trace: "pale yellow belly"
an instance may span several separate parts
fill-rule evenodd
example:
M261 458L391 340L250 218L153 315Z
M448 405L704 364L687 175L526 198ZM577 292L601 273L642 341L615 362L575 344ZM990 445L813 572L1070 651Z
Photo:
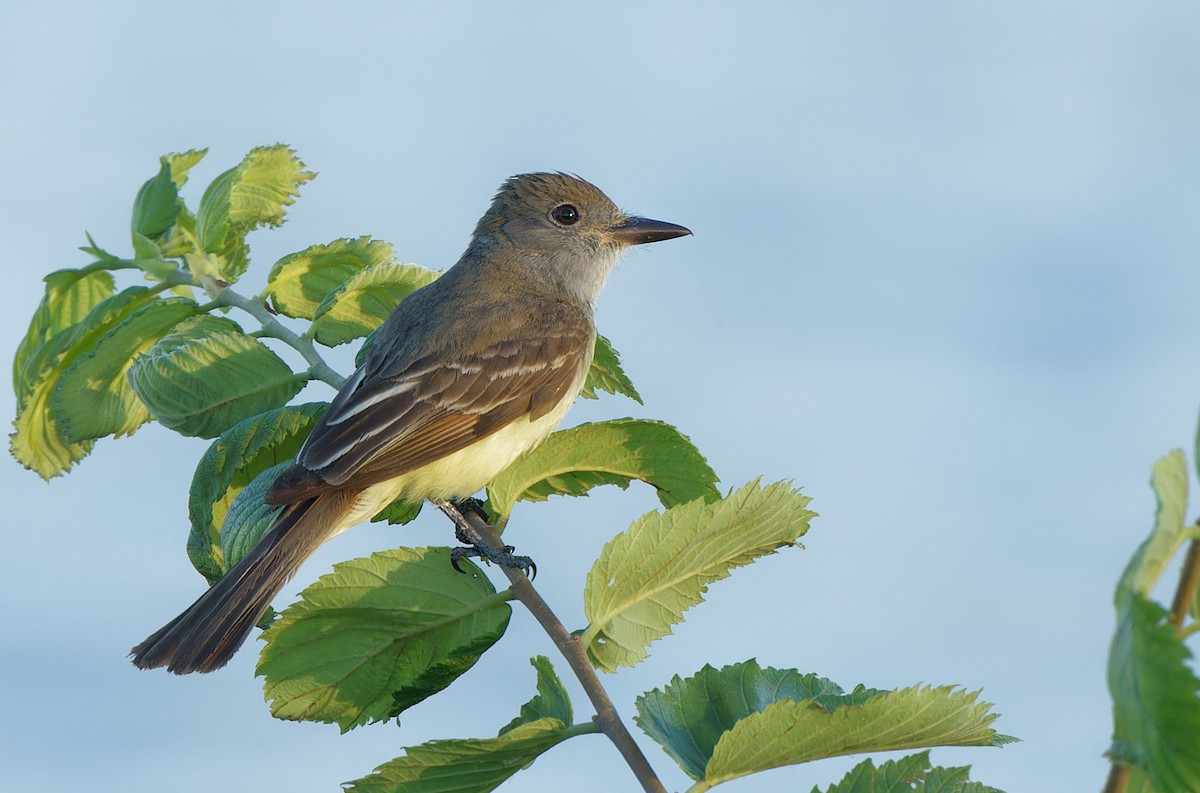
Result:
M437 498L453 499L467 497L479 491L522 454L540 444L561 422L576 398L578 388L573 388L566 399L544 416L534 421L521 418L468 447L393 479L368 487L359 495L355 507L346 517L332 536L372 517L384 507L399 498L414 502ZM581 389L584 377L580 376L578 385Z

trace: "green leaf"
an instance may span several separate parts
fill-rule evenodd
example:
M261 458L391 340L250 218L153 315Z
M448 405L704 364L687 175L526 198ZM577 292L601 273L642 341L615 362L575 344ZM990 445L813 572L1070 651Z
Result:
M1117 627L1110 650L1108 665L1108 687L1114 703L1114 735L1109 754L1115 761L1142 769L1154 789L1160 791L1200 790L1200 753L1195 749L1200 743L1200 683L1189 667L1192 656L1172 625L1166 621L1167 611L1138 591L1119 588L1117 611Z
M57 270L44 277L45 291L42 299L34 313L25 336L18 346L13 363L13 388L18 400L25 397L48 363L45 353L39 357L38 352L52 336L83 320L96 305L114 294L114 280L112 274L103 270L89 271L77 270Z
M179 214L178 189L172 175L172 167L165 157L160 159L160 168L157 174L142 185L137 194L133 207L131 229L134 234L152 239L165 233L175 222Z
M810 499L784 481L761 488L757 479L721 500L710 503L698 500L642 516L630 528L609 542L589 573L584 592L584 608L590 624L580 639L594 664L603 671L613 672L620 666L632 666L646 657L649 644L670 633L670 626L682 621L685 610L701 602L710 583L727 577L731 570L797 541L807 530L814 513L805 508Z
M135 231L131 234L133 239L134 257L133 264L156 279L164 279L179 269L177 262L167 261L163 258L159 245L154 241ZM176 288L183 288L183 284Z
M563 740L578 734L597 731L595 724L572 725L572 709L565 690L548 659L542 655L530 659L537 672L537 695L521 708L520 715L501 730L497 738L435 741L406 749L406 754L376 769L371 775L349 784L348 790L378 793L403 791L429 793L485 793L494 789L518 771L530 765L539 755Z
M115 264L123 263L124 260L99 247L90 234L85 229L85 234L88 244L79 248L79 250L90 255L95 257L97 261L90 266L99 266L110 267Z
M598 399L597 389L613 394L625 395L643 405L642 399L621 366L618 352L605 337L597 335L593 360L580 396L591 399Z
M207 149L168 154L161 157L159 174L144 184L135 201L133 216L133 236L135 252L135 264L160 279L176 267L173 263L165 262L164 258L178 257L194 251L195 219L178 193L186 182L191 168L201 160Z
M391 525L404 525L416 519L422 509L422 502L409 502L401 500L396 500L390 504L370 519L370 522L385 522Z
M1124 793L1157 793L1151 785L1144 772L1139 767L1128 767L1128 772L1124 789Z
M395 254L391 244L365 236L353 239L339 239L327 244L311 246L302 251L285 256L277 261L268 275L268 285L262 296L269 297L275 310L287 316L311 319L323 300L357 273L370 267L394 262Z
M1001 793L1003 792L968 780L970 766L946 768L930 766L928 750L917 754L886 762L876 767L871 759L864 760L849 771L839 783L828 788L825 793L924 793ZM812 793L821 793L820 788L814 787Z
M672 756L689 776L700 781L689 790L702 791L724 781L774 767L866 751L885 751L947 745L997 746L1014 740L995 733L990 726L997 716L989 712L990 705L976 702L978 695L948 687L880 691L859 685L848 695L829 680L788 669L761 668L753 660L717 670L707 666L686 681L677 676L662 690L651 691L639 697L637 723Z
M661 503L668 507L700 498L711 500L719 497L716 475L689 439L672 426L658 421L624 419L583 425L553 433L540 445L518 459L487 486L488 508L503 526L516 500L543 501L552 495L586 495L591 488L606 484L614 484L623 488L636 479L655 487Z
M135 355L144 353L182 321L197 314L199 309L194 301L180 298L167 298L153 301L123 319L96 342L95 346L80 355L61 375L51 395L51 406L56 415L64 438L73 444L114 434L118 437L130 434L152 417L131 389L126 376Z
M913 789L919 793L1004 793L999 789L976 782L969 781L967 777L970 770L970 766L950 768L936 767L930 770L925 779ZM1125 793L1134 793L1128 789Z
M537 671L537 695L521 707L519 715L499 731L502 736L522 725L534 722L544 718L551 718L564 725L571 725L573 721L573 711L569 696L547 657L539 655L530 659L532 664Z
M794 669L761 668L754 659L718 669L708 665L686 680L676 675L664 689L647 692L638 698L635 720L644 732L660 744L690 777L699 779L719 739L740 720L784 699L815 703L829 713L842 706L861 703L882 692L859 685L848 695L832 681L813 674L802 674Z
M265 693L276 718L337 723L344 732L361 724L389 719L451 684L504 634L511 612L506 593L497 595L489 581L471 564L465 576L451 566L449 548L399 548L341 564L301 593L301 600L286 609L263 637L267 641L256 672L265 677Z
M886 762L877 768L869 758L858 764L847 773L840 782L829 787L825 793L911 793L914 783L923 779L930 768L928 750L917 754ZM814 787L812 793L821 793L818 787Z
M320 402L278 408L246 419L226 431L211 444L197 465L190 489L188 509L191 527L187 547L192 564L212 583L221 577L229 566L223 551L222 529L231 506L241 491L266 472L293 459L319 416L328 408L328 403Z
M411 264L391 261L370 266L356 273L334 290L326 295L313 314L313 324L310 334L321 344L331 347L366 336L383 322L394 308L413 291L434 281L442 273Z
M356 353L354 363L355 369L362 365L374 344L380 328L376 328L367 335Z
M214 437L246 418L284 405L304 387L308 377L293 373L282 359L256 339L240 332L227 330L209 331L199 326L184 323L174 332L160 339L149 352L137 358L129 371L129 380L134 391L154 416L165 426L187 436Z
M493 739L440 740L406 748L406 754L384 764L365 777L346 784L345 789L354 793L486 793L495 789L519 771L527 767L540 755L559 743L576 734L556 719L545 718L519 726Z
M239 165L219 175L204 192L196 218L196 231L203 251L221 258L220 276L226 281L233 282L244 272L248 264L248 248L244 237L252 230L263 226L278 227L285 221L286 207L294 203L300 186L314 177L289 147L277 145L252 149Z
M996 718L988 703L978 702L978 692L968 692L949 686L935 687L915 687L881 693L862 703L838 708L830 713L813 703L781 700L739 721L718 740L701 781L690 789L697 793L724 782L773 768L855 753L913 749L937 746L1000 746L1013 740L997 733L990 727Z
M15 431L10 437L10 451L18 461L47 480L64 472L90 452L93 442L70 443L63 435L58 418L50 403L50 398L62 374L82 354L92 349L107 332L125 318L156 298L154 293L142 287L131 287L96 304L82 320L56 333L44 342L26 363L25 372L36 373L19 399L17 417L14 423Z
M1137 550L1125 570L1117 591L1117 600L1128 590L1147 596L1175 553L1188 538L1184 524L1187 501L1187 463L1181 450L1175 450L1156 461L1153 467L1151 482L1157 501L1155 523L1150 535Z
M230 503L220 530L222 562L226 570L235 565L252 549L264 533L268 530L283 507L266 504L264 499L278 475L292 464L292 460L285 460L261 472L239 491Z
M176 258L197 252L194 240L198 238L195 216L188 208L180 196L177 200L179 212L174 224L161 236L156 241L163 257ZM172 179L177 189L181 189L186 182L191 169L206 154L207 149L165 155L165 159L170 166Z

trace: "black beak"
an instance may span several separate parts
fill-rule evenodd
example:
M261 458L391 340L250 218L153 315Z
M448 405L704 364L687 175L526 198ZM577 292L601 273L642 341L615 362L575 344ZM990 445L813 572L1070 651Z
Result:
M608 230L609 236L622 243L629 245L635 245L667 240L693 234L690 230L685 227L667 222L655 220L634 216L630 216L622 223Z

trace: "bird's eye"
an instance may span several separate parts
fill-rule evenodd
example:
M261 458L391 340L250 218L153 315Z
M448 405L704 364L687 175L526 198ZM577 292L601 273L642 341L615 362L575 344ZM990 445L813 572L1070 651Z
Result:
M557 205L550 213L551 218L557 223L564 226L569 226L575 224L580 218L580 214L577 208L573 205L568 203Z

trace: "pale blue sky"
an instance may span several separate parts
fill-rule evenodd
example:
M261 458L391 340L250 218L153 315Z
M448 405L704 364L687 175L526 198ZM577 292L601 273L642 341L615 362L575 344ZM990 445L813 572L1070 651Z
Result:
M850 687L956 683L983 692L1002 716L996 727L1025 741L1001 750L936 750L939 763L974 765L976 779L1011 791L1099 789L1111 726L1103 666L1113 623L1111 587L1154 515L1147 479L1153 459L1179 445L1191 450L1200 395L1195 306L1200 287L1199 9L1193 4L971 3L543 4L89 3L47 2L0 7L0 228L9 311L0 316L0 356L9 361L50 269L83 265L83 229L114 251L127 247L131 198L165 151L210 146L194 189L262 143L289 142L320 176L306 187L285 228L252 237L253 284L279 255L340 236L371 234L393 242L404 259L442 268L453 263L499 182L518 171L564 169L591 179L629 210L689 225L697 236L637 251L616 271L597 313L647 404L610 398L576 407L567 422L632 415L665 418L692 436L729 488L757 476L797 481L821 514L800 551L788 551L722 581L645 663L609 679L618 709L629 718L635 694L702 667L744 660L817 672ZM534 691L529 655L554 651L525 615L461 682L389 725L353 731L273 721L262 701L251 648L220 673L182 678L134 670L127 649L189 603L204 587L184 556L187 484L204 444L149 426L131 439L104 442L70 475L47 485L10 461L0 471L10 515L0 599L7 607L0 653L0 788L110 791L333 790L424 739L492 735ZM582 626L581 581L603 542L656 502L637 487L519 509L506 536L539 561L539 585L570 627ZM634 781L602 738L581 738L556 749L502 789L509 791L630 789ZM429 514L414 528L361 527L330 544L303 568L289 596L341 560L398 544L448 544L449 525ZM729 791L806 790L836 781L847 761L785 769L727 786ZM647 753L672 790L687 787L683 774L647 740Z

